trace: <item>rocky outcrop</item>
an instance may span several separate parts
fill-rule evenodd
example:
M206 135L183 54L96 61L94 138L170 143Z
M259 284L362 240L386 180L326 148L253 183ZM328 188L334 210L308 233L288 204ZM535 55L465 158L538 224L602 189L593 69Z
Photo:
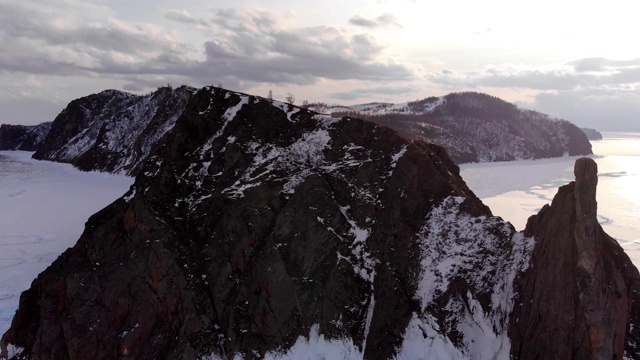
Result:
M560 188L551 205L545 206L539 214L530 218L524 234L536 238L531 267L522 277L517 286L521 289L512 317L511 336L513 340L512 355L514 359L623 359L626 350L627 358L640 358L640 353L636 344L640 317L639 304L640 277L637 270L617 242L605 233L597 221L596 187L597 181L597 165L592 159L582 158L577 161L575 167L576 181Z
M48 133L51 127L51 122L46 122L41 124L32 126L12 125L4 124L0 125L0 150L11 150L36 151L39 145Z
M403 138L390 129L357 119L322 116L296 106L207 86L193 95L171 132L161 139L144 162L129 192L90 218L78 243L63 254L23 292L15 318L0 342L4 354L19 353L16 357L65 359L156 358L174 359L289 358L404 359L507 359L529 334L512 326L513 347L509 334L515 296L514 280L518 279L525 300L527 279L540 271L540 254L529 267L534 241L548 243L541 235L556 231L542 212L528 236L516 232L511 225L494 216L468 188L442 147ZM608 332L605 321L598 322L594 300L599 295L590 288L596 280L581 275L573 300L587 299L582 311L594 316L589 324ZM616 305L604 308L602 318L618 318L625 304L613 303L618 290L633 305L639 295L616 287L603 293L602 301ZM558 217L557 227L574 229L575 216ZM616 267L611 258L603 257L594 269ZM588 244L583 247L587 266L594 249ZM592 214L587 200L580 200L581 212ZM562 292L564 283L554 283L553 293ZM591 228L584 222L579 233L588 234ZM519 304L518 314L527 314Z
M185 86L176 89L165 87L143 97L115 90L108 90L72 101L56 118L51 125L51 129L34 154L35 159L70 163L82 170L94 170L132 174L140 163L150 152L154 144L166 133L173 128L175 122L181 114L190 96L195 90Z
M603 138L602 134L598 131L596 129L588 128L581 128L581 129L586 135L589 140L602 140Z
M22 295L19 309L1 344L7 348L20 349L22 355L38 358L179 358L288 357L309 353L310 342L323 351L335 351L328 358L378 358L427 356L476 357L479 353L488 358L507 354L509 341L506 335L513 277L526 265L530 240L516 234L512 226L493 216L461 180L458 169L439 146L404 140L393 131L358 119L324 117L297 107L216 88L204 88L194 95L170 135L162 139L139 173L130 192L90 218L78 243L55 261Z
M337 109L337 113L347 113L352 116L358 116L392 128L405 136L445 147L455 163L502 161L584 155L592 154L591 146L585 134L573 124L535 111L520 109L516 106L495 97L480 93L470 92L448 94L443 97L433 97L404 104L377 103L357 106L346 112L342 109Z

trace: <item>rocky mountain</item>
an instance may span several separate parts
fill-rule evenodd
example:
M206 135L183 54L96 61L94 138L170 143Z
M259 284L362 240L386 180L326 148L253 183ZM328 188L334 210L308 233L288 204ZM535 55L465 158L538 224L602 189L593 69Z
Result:
M589 140L599 140L603 139L603 137L601 133L595 129L589 128L581 128L581 129L586 135Z
M46 122L34 126L12 125L4 124L0 125L0 150L12 150L35 151L39 145L44 139L50 130L52 122Z
M171 129L182 112L189 98L195 89L183 86L178 88L164 87L148 95L140 96L114 90L108 90L72 101L54 120L48 133L33 155L36 159L70 163L82 170L95 170L133 174L136 167L149 153L153 145L167 132Z
M486 94L470 92L448 94L442 97L432 97L417 101L402 104L376 103L353 106L349 108L342 107L326 109L318 108L332 113L364 118L392 128L407 137L433 143L445 147L454 162L461 163L518 160L592 154L591 145L583 132L570 122L554 118L538 112L520 109L516 106L500 99Z
M579 161L576 182L561 189L552 205L530 220L525 233L517 233L510 224L493 215L467 187L442 147L402 137L391 129L356 119L324 116L287 104L208 86L193 95L169 135L162 138L142 166L129 192L90 218L79 241L33 281L31 288L23 293L13 323L0 342L3 357L57 359L163 358L170 359L292 359L303 358L386 359L460 359L547 358L567 358L565 348L576 349L574 358L622 358L624 348L630 358L638 356L638 272L614 241L604 234L595 219L595 185L589 160ZM552 329L564 329L574 324L580 330L549 343ZM529 348L543 349L528 357Z
M444 146L455 163L516 160L591 154L591 146L584 133L569 122L552 118L540 113L519 109L515 106L492 96L476 93L455 93L439 98L434 97L404 104L375 103L348 107L328 108L321 104L311 104L310 110L344 116L364 118L392 128L407 138L420 140ZM56 118L52 124L44 124L28 132L37 135L21 141L28 128L4 124L0 134L0 149L16 149L36 151L34 158L69 163L83 170L95 170L135 174L141 163L150 153L154 143L173 127L195 89L183 86L176 89L165 87L143 97L115 90L108 90L72 101Z
M576 162L575 171L576 181L560 188L552 203L543 207L539 213L529 219L524 234L536 239L530 268L517 283L518 294L511 321L512 354L514 359L541 359L556 358L589 359L622 359L640 359L640 347L638 342L640 318L640 276L619 244L604 232L597 220L596 188L597 180L597 164L592 160L584 157Z

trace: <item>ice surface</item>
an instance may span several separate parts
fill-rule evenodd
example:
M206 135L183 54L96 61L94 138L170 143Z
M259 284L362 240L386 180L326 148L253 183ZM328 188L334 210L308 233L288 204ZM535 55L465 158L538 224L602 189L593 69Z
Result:
M461 175L471 189L497 215L512 223L517 230L524 229L527 219L538 212L542 206L551 202L559 187L574 180L573 167L578 156L554 159L526 160L507 162L471 164L461 164ZM607 233L618 240L636 266L640 268L640 191L638 187L640 183L640 133L610 133L604 132L604 140L592 141L594 155L592 156L598 165L598 183L597 196L599 221Z
M94 172L81 172L66 164L32 160L30 152L0 151L0 335L6 331L17 308L20 293L29 287L33 279L65 250L75 244L84 229L84 224L88 217L113 201L126 192L133 181L131 177Z

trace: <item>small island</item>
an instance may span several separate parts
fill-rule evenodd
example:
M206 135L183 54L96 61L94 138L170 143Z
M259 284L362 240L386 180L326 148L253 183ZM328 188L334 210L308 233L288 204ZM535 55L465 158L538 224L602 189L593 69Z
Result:
M603 138L601 133L595 129L589 128L581 128L581 129L586 135L588 140L602 140Z

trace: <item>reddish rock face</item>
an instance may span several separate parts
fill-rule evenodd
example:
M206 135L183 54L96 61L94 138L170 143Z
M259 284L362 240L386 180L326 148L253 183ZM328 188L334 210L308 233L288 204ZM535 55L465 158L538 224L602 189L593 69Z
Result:
M530 269L523 275L519 284L520 292L511 320L512 356L517 359L622 359L625 352L625 337L630 336L626 348L628 356L635 359L640 355L635 345L635 326L638 322L638 294L640 279L638 272L617 242L605 233L597 221L596 187L597 183L597 165L592 159L583 158L576 161L575 168L576 181L560 188L551 205L543 208L539 214L530 218L525 231L526 236L534 236L536 240Z

